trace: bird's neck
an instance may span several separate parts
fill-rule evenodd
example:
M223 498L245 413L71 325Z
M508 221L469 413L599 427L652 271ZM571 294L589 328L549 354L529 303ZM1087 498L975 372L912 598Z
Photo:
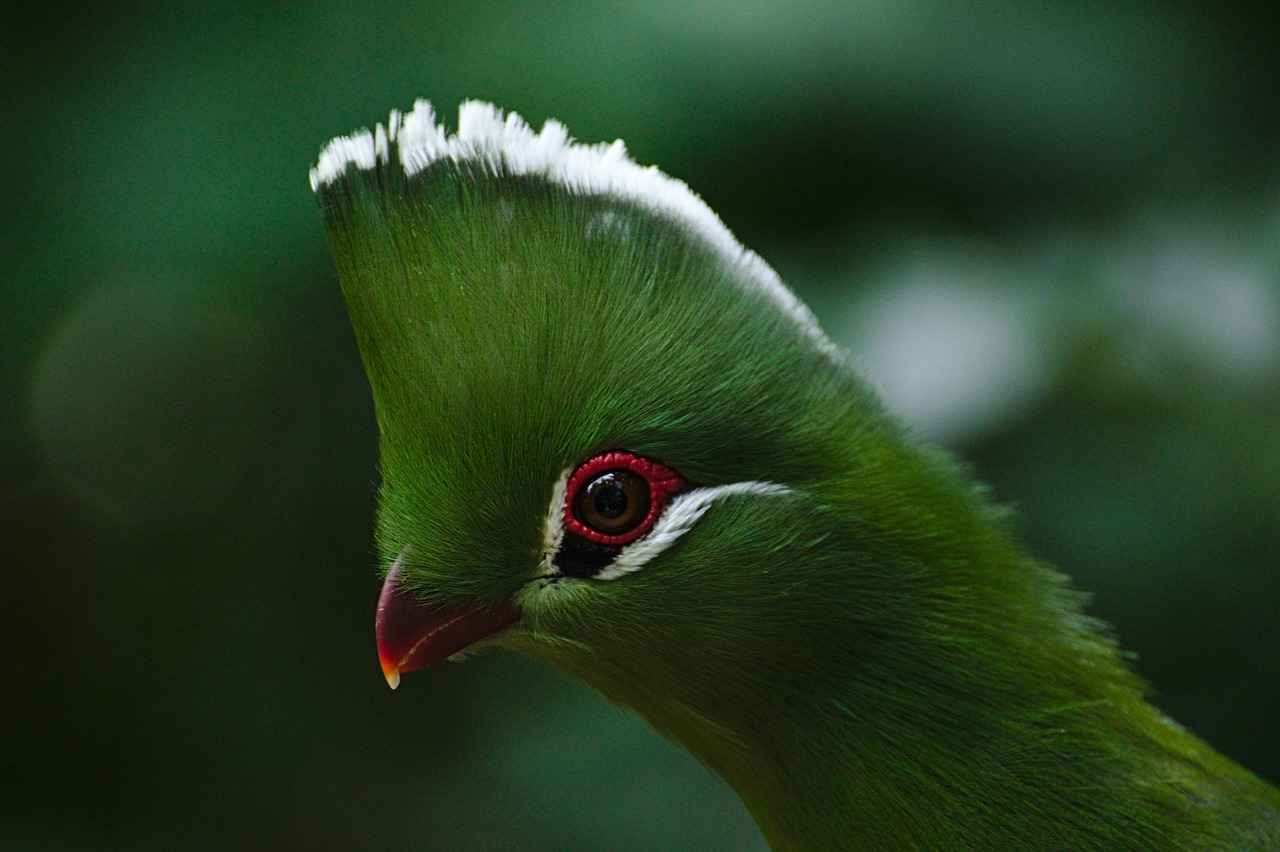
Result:
M740 680L741 688L688 704L632 702L658 730L682 743L735 789L774 849L849 848L850 837L870 848L1182 848L1187 837L1219 837L1228 847L1240 841L1232 832L1251 820L1244 802L1255 794L1279 824L1280 803L1252 778L1161 715L1143 699L1107 642L1076 624L1049 635L1008 634L984 649L982 634L922 646L916 659L906 660L891 684L870 675L856 655L872 649L842 647L835 633L790 663L805 674L773 692L758 680ZM1068 621L1080 618L1074 611L1057 614Z
M898 473L900 482L923 491L878 507L861 501L835 532L827 510L844 513L837 490L815 517L815 536L798 540L824 542L820 553L808 545L805 561L781 559L769 568L770 583L787 582L784 618L768 610L768 598L731 643L744 651L726 655L723 667L692 671L678 659L668 671L582 669L578 674L613 699L632 706L663 734L680 742L736 789L774 848L847 848L852 837L873 848L1174 848L1188 837L1230 840L1232 822L1249 823L1235 811L1259 807L1280 813L1280 803L1247 773L1220 757L1151 707L1101 626L1080 612L1080 601L1057 573L1028 557L1013 543L996 514L946 466L925 457ZM928 515L903 516L901 506L929 506Z

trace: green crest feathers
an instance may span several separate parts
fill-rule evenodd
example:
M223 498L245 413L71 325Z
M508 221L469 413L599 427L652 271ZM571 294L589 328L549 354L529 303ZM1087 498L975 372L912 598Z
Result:
M809 310L783 285L776 273L757 255L740 244L712 210L688 186L653 167L642 167L630 159L622 140L590 145L575 142L561 123L549 119L536 135L520 116L475 100L461 104L457 134L449 134L437 120L431 104L420 99L406 116L393 110L387 124L330 141L309 176L330 227L347 217L352 206L376 205L426 198L431 191L430 172L450 172L470 184L528 179L573 195L608 199L649 212L686 228L739 274L743 285L765 294L800 327L816 346L834 357L837 350L821 331ZM437 198L427 203L467 203L463 197ZM611 219L606 216L595 225L608 229Z

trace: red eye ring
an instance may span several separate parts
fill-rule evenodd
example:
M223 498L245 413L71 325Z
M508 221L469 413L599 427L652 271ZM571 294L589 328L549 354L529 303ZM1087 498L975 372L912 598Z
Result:
M684 486L683 480L673 469L659 462L622 450L610 450L591 457L578 466L567 480L564 513L564 525L567 530L593 543L610 546L622 546L636 540L651 529L671 496ZM605 474L619 471L629 472L642 478L648 486L649 502L646 513L640 522L625 532L611 535L592 528L577 517L574 506L581 489Z

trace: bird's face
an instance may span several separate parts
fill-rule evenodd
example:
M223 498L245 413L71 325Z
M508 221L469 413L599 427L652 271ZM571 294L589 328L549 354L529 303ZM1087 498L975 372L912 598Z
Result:
M688 680L706 683L727 657L742 658L780 622L778 599L796 586L795 567L821 550L822 480L847 433L848 407L863 404L820 331L768 267L736 243L710 211L681 184L622 159L620 146L587 149L569 144L550 127L538 135L486 112L470 133L465 110L459 140L408 116L401 130L399 159L386 154L387 137L337 140L314 176L356 334L371 382L380 431L382 483L377 538L387 571L378 613L378 642L388 680L481 642L507 644L552 661L619 697L610 684L702 672Z
M483 641L513 645L559 664L611 672L685 670L700 652L713 669L716 641L748 641L737 634L763 626L752 614L766 586L760 582L783 552L790 512L807 499L800 485L822 466L819 430L805 420L807 387L788 378L796 359L821 360L784 318L775 317L764 297L744 292L678 232L637 215L627 227L644 230L646 252L617 252L617 232L609 233L594 201L576 199L550 223L534 208L507 217L473 213L467 226L451 231L504 248L498 258L449 268L445 293L465 293L468 298L396 301L397 317L374 333L356 317L373 380L382 436L383 487L378 540L389 566L379 610L378 635L382 665L389 680ZM494 268L510 280L494 296ZM764 334L780 335L783 345L760 344ZM550 243L529 238L536 233L559 232ZM406 320L416 304L424 314Z
M598 681L601 677L634 680L637 672L667 671L675 678L741 651L741 640L730 639L753 620L745 616L761 603L759 594L743 593L767 575L771 554L785 550L769 531L784 529L800 497L789 486L761 479L705 484L690 480L670 464L628 449L616 448L590 453L549 481L529 484L528 491L540 491L546 505L541 513L524 512L525 531L536 536L536 548L518 548L484 537L474 538L467 547L491 547L504 555L490 560L492 585L503 597L434 605L422 602L422 581L437 589L463 583L450 575L473 570L470 564L426 566L415 560L410 547L389 569L379 606L378 641L385 674L395 684L399 674L447 657L479 641L511 645Z

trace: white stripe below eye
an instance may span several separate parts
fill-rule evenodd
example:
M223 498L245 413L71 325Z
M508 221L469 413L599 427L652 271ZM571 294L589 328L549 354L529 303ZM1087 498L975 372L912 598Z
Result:
M593 578L597 580L612 580L642 568L691 529L716 500L729 496L743 494L778 496L789 493L790 488L770 482L748 481L698 489L679 495L666 507L649 533L623 548L615 560Z

